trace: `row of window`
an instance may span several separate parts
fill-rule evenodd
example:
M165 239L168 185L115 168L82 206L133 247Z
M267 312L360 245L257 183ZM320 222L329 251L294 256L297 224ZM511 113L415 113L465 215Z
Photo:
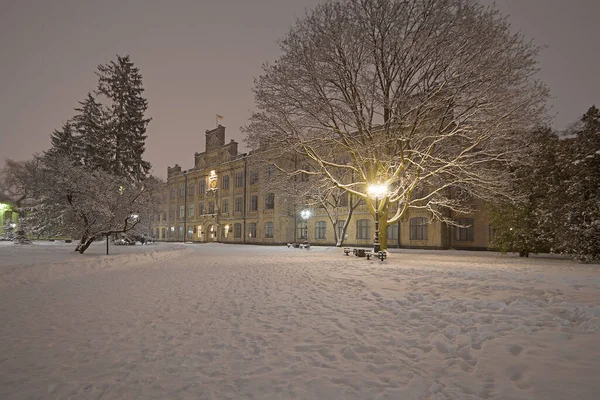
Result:
M154 229L156 237L175 239L175 227L171 225L170 229L162 228L162 235L159 236L159 228ZM274 238L274 226L272 221L270 221L265 223L265 238ZM257 224L253 222L248 224L248 238L257 238ZM233 232L234 238L242 238L242 223L235 223L233 226ZM188 225L187 230L187 239L193 239L194 231L194 225ZM184 228L183 226L178 226L178 234L177 238L179 239L183 238ZM222 229L222 237L225 238L229 233L229 229Z
M274 209L275 203L275 197L274 193L267 193L265 196L265 210ZM258 211L258 195L251 195L249 203L249 211ZM243 197L236 197L234 200L234 212L243 212ZM221 213L230 213L229 205L229 199L223 199L221 205ZM196 210L196 204L192 203L188 205L187 216L190 217L194 217ZM211 200L208 204L208 214L215 214L215 202ZM205 206L202 202L198 204L198 215L202 215L206 214ZM179 205L179 217L182 218L185 216L185 205ZM169 206L169 218L174 219L175 206ZM158 217L159 221L160 217Z
M428 220L424 217L414 217L409 220L409 236L410 240L420 240L424 241L428 240ZM458 226L455 227L455 240L460 241L474 241L473 218L461 218L457 220ZM361 219L356 221L356 239L371 239L371 219ZM315 240L326 240L327 221L317 221L315 224ZM387 227L387 240L398 240L398 225L394 224ZM298 223L298 237L308 239L308 230L306 220ZM266 222L265 227L265 238L273 238L273 222ZM234 234L234 238L241 238L241 224L237 223L233 227ZM249 237L256 238L256 223L249 223ZM338 238L342 236L345 220L340 220L337 225L338 233ZM209 202L209 214L214 213L214 202ZM189 212L188 216L194 216L194 205L190 204ZM223 212L227 212L228 203L225 198ZM204 213L203 203L199 204L200 215ZM183 217L184 208L180 205L180 216ZM236 211L238 206L236 200ZM183 235L183 230L179 236ZM222 235L226 235L225 230ZM190 236L189 230L187 235Z
M237 172L235 175L235 188L244 187L244 172ZM230 190L230 175L223 175L221 178L221 186L223 190ZM200 179L198 187L198 194L205 194L207 185L206 183L206 179ZM258 172L253 170L250 174L250 184L254 185L258 183ZM187 194L190 196L196 195L196 184L191 182L188 186L188 190ZM186 194L185 188L185 184L180 184L179 189L179 197L183 198ZM176 199L176 188L172 186L170 194L171 199ZM163 201L166 201L166 199L163 195Z

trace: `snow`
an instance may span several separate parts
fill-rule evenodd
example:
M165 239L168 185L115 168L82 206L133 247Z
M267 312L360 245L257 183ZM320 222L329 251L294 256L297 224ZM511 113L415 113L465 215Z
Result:
M523 258L484 252L393 250L385 262L343 255L340 248L313 247L309 250L281 247L210 244L164 244L111 247L115 255L104 256L104 243L95 244L83 255L73 253L74 244L57 244L22 246L0 243L0 399L60 398L65 399L433 399L596 399L600 397L600 275L598 265L577 264L558 257Z

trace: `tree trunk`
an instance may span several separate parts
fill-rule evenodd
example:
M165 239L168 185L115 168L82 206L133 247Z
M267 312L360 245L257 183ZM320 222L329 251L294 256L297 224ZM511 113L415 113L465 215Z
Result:
M74 251L78 252L81 254L83 254L91 244L95 241L95 237L91 237L91 238L86 234L84 234L81 239L76 248Z
M381 250L387 250L387 229L388 225L387 220L387 213L384 214L386 215L380 215L385 213L380 213L379 218L379 241Z

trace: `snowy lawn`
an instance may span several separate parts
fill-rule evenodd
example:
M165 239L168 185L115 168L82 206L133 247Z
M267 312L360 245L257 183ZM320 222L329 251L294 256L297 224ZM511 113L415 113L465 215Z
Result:
M520 258L491 253L399 250L393 252L385 262L343 256L341 249L314 247L308 250L273 247L212 244L198 245L166 244L110 248L115 255L103 256L103 243L94 244L85 255L73 254L74 244L16 246L0 243L0 399L492 399L600 399L600 268L551 257Z

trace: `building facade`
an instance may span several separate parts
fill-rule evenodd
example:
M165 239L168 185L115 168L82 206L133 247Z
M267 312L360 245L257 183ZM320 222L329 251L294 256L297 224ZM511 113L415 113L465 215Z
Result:
M313 208L309 219L302 219L294 205L286 201L277 190L266 184L271 178L272 168L254 162L252 153L238 154L238 143L232 140L226 143L225 136L225 127L219 125L216 129L205 131L205 152L194 154L194 167L185 171L177 164L167 169L167 183L163 192L160 211L154 218L151 230L155 240L168 241L214 242L256 244L282 244L307 240L314 245L336 245L336 238L333 225L324 208ZM487 249L492 231L483 212L456 218L461 228L433 220L426 210L410 210L407 217L387 228L387 247L428 248ZM347 224L343 244L350 246L369 246L373 244L374 230L374 220L365 205L358 205ZM339 215L348 215L348 209L340 206ZM336 228L340 233L345 219Z

